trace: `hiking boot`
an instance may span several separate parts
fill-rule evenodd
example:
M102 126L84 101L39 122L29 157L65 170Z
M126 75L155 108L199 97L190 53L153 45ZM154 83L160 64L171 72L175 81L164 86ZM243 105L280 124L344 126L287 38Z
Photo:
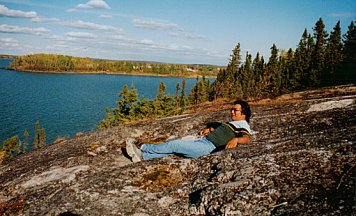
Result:
M134 139L132 138L127 138L126 143L126 149L127 153L131 158L133 163L134 162L138 162L143 160L142 151L136 147L136 145L134 143Z

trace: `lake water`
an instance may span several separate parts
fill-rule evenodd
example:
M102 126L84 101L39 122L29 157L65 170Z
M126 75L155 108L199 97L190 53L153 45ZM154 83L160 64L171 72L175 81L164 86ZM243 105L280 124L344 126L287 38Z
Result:
M168 93L175 96L176 84L182 82L182 78L142 76L114 75L62 74L27 73L2 69L0 69L0 144L5 140L15 135L19 135L20 139L23 140L23 132L27 129L30 135L30 141L31 143L34 135L36 120L40 121L41 127L45 128L47 139L46 143L51 143L58 137L66 136L70 137L79 132L86 132L95 130L101 119L105 118L105 107L114 108L119 94L125 84L134 85L138 91L140 97L150 98L154 98L157 94L158 87L160 82L166 83ZM195 83L197 79L186 79L186 92L188 93ZM10 59L0 59L0 68L6 67L10 63Z

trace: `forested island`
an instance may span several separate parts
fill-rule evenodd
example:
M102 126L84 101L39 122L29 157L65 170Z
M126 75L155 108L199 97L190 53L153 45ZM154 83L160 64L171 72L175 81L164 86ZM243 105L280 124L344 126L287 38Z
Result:
M0 59L13 59L17 57L13 55L0 54Z
M62 73L88 73L119 74L144 75L163 76L186 77L195 77L199 76L212 77L216 77L219 71L222 67L210 65L190 64L174 64L154 62L136 61L129 61L109 60L86 58L53 54L29 54L31 55L17 56L8 69L30 72Z

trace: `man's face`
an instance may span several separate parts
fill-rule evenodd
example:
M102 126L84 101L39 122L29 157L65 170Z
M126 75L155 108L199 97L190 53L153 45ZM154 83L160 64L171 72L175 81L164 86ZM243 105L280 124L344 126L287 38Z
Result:
M231 109L230 111L230 115L231 119L235 121L238 120L245 120L246 116L243 114L242 113L242 108L240 104L234 104Z

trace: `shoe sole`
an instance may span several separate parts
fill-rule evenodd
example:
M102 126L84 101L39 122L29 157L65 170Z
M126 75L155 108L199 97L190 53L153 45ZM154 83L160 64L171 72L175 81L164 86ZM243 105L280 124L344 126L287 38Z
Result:
M132 142L128 141L126 144L126 149L127 153L131 158L133 162L138 162L142 160L137 154L134 148L134 144Z

